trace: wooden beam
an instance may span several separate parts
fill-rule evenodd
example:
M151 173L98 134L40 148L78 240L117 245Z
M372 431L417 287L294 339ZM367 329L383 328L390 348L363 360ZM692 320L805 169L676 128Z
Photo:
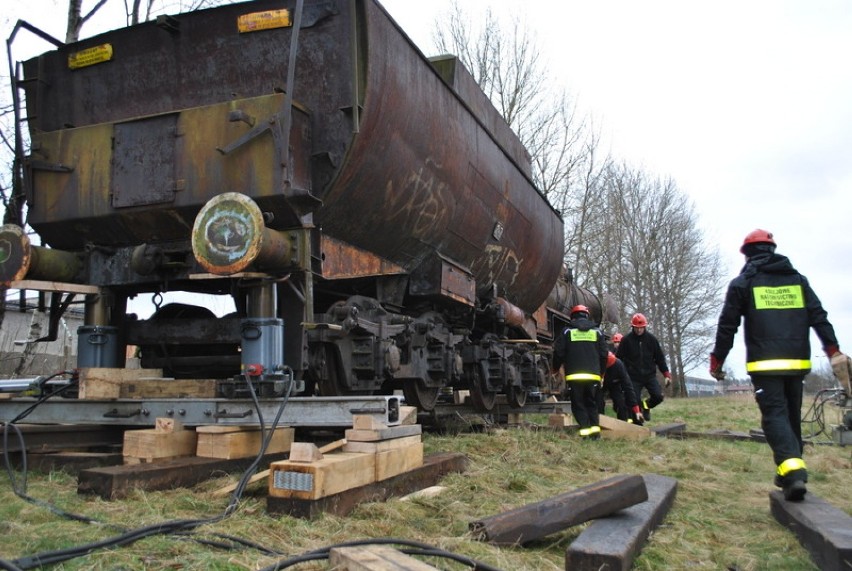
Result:
M346 444L346 439L341 439L325 445L319 448L318 451L321 454L329 452L342 447ZM238 482L235 482L214 491L209 495L215 497L225 496L231 493L236 489ZM270 473L270 469L266 469L253 475L248 481L246 486L268 478ZM289 459L292 459L292 448Z
M659 526L674 503L678 480L654 474L644 474L643 478L648 492L648 500L592 522L586 528L571 544L566 552L566 563L565 568L574 571L596 571L603 569L610 571L627 571L632 568L633 562L652 531Z
M797 537L800 543L810 554L817 567L823 571L847 571L852 568L852 518L848 514L809 492L802 502L791 502L784 500L782 492L777 490L769 493L771 512L777 521L792 531Z
M221 476L223 472L240 472L248 468L253 462L255 458L247 458L231 460L213 459L191 456L154 463L105 467L82 470L78 477L78 494L95 494L106 500L126 498L135 489L153 491L192 486L204 481ZM284 458L286 453L264 455L262 461L269 463Z
M469 527L474 536L481 540L497 545L515 545L533 541L575 525L597 518L605 516L647 500L648 496L644 479L638 475L619 475L551 498L470 523Z
M350 571L439 571L438 569L386 545L361 545L363 546L337 547L330 549L329 556L329 565L334 569Z
M382 481L347 490L340 493L315 500L306 500L293 498L267 497L267 513L284 514L300 518L313 518L325 513L341 516L347 515L361 503L369 501L384 501L394 496L403 496L424 488L435 485L447 474L466 471L468 459L461 453L440 453L426 456L422 466Z

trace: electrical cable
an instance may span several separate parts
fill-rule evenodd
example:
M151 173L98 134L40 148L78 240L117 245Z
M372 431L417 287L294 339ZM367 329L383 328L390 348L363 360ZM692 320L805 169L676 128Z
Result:
M186 534L205 524L216 523L231 515L236 509L249 479L253 476L269 445L292 392L293 383L288 384L288 390L281 402L269 433L264 436L260 450L254 461L245 471L223 513L209 518L190 520L177 520L141 527L110 538L61 550L44 552L16 559L12 563L18 565L20 569L25 570L58 563L86 555L100 549L129 545L139 540L153 535ZM246 380L257 412L262 433L265 431L265 425L259 401L251 379L246 375ZM266 552L278 555L273 549L261 548ZM93 524L87 518L80 520ZM252 547L258 548L262 546L253 545Z
M824 407L827 402L837 398L845 392L841 389L835 388L833 389L822 389L817 392L809 408L802 417L802 423L811 426L816 425L809 434L802 436L805 438L814 438L823 433L827 438L831 438L827 431Z

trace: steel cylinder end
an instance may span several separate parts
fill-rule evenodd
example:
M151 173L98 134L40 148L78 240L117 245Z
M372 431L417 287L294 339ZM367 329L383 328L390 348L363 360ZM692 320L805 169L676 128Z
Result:
M229 192L218 195L206 203L195 219L192 234L192 249L198 263L211 273L218 275L230 275L244 271L253 263L261 251L265 229L263 214L257 204L249 197L239 193Z
M8 287L11 282L24 279L28 273L32 259L33 249L29 238L20 226L7 224L0 227L0 285Z

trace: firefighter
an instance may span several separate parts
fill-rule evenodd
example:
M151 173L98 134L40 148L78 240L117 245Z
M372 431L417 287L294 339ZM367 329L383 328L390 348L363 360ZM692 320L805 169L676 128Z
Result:
M722 367L732 347L734 338L742 319L746 349L746 369L751 378L766 440L772 450L776 466L775 485L782 488L785 499L789 501L801 501L806 494L807 468L802 458L801 413L804 377L811 370L810 328L814 329L828 357L841 356L834 329L806 277L796 271L787 257L775 253L776 245L773 234L758 228L746 236L740 250L746 256L746 262L739 275L730 282L718 321L715 344L710 356L710 374L719 381L724 378Z
M604 337L590 318L589 309L583 305L573 307L570 314L571 320L567 328L555 339L552 367L554 371L562 367L567 385L570 389L572 414L580 427L579 434L584 439L596 439L600 437L599 414L597 408L597 394L605 371L608 351Z
M671 374L668 367L660 344L656 337L647 330L648 321L645 315L641 313L635 313L631 320L631 331L622 338L616 356L623 361L631 378L636 396L641 401L642 413L645 421L650 420L650 410L663 402L664 398L657 376L657 369L664 375L666 388L671 384ZM649 399L642 399L642 388L648 391Z
M617 332L612 335L611 339L612 351L617 354L618 349L623 338L622 334Z
M605 373L601 393L608 392L612 400L614 409L619 420L636 423L642 426L644 419L638 401L633 388L632 382L622 361L616 357L611 350L608 354ZM603 414L603 398L599 398L599 413Z

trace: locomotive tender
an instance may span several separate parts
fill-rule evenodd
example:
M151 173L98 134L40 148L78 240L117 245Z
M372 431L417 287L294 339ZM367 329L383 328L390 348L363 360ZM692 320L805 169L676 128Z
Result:
M600 322L599 299L563 277L563 220L531 182L530 161L525 149L459 62L450 56L427 60L376 0L259 0L166 17L65 45L25 62L15 84L23 94L32 149L23 160L28 221L43 243L34 246L18 225L0 228L0 278L6 285L36 280L97 286L85 299L86 324L80 331L78 367L123 367L126 346L137 345L143 368L159 368L174 378L218 378L224 396L242 395L249 379L269 398L293 387L305 395L380 395L401 389L409 403L429 411L445 387L469 389L475 407L491 411L499 393L517 408L532 394L562 390L549 373L549 345L575 303L587 304ZM168 303L144 320L127 311L129 298L169 291L233 295L236 312L219 318L203 305ZM69 303L51 303L53 321Z

